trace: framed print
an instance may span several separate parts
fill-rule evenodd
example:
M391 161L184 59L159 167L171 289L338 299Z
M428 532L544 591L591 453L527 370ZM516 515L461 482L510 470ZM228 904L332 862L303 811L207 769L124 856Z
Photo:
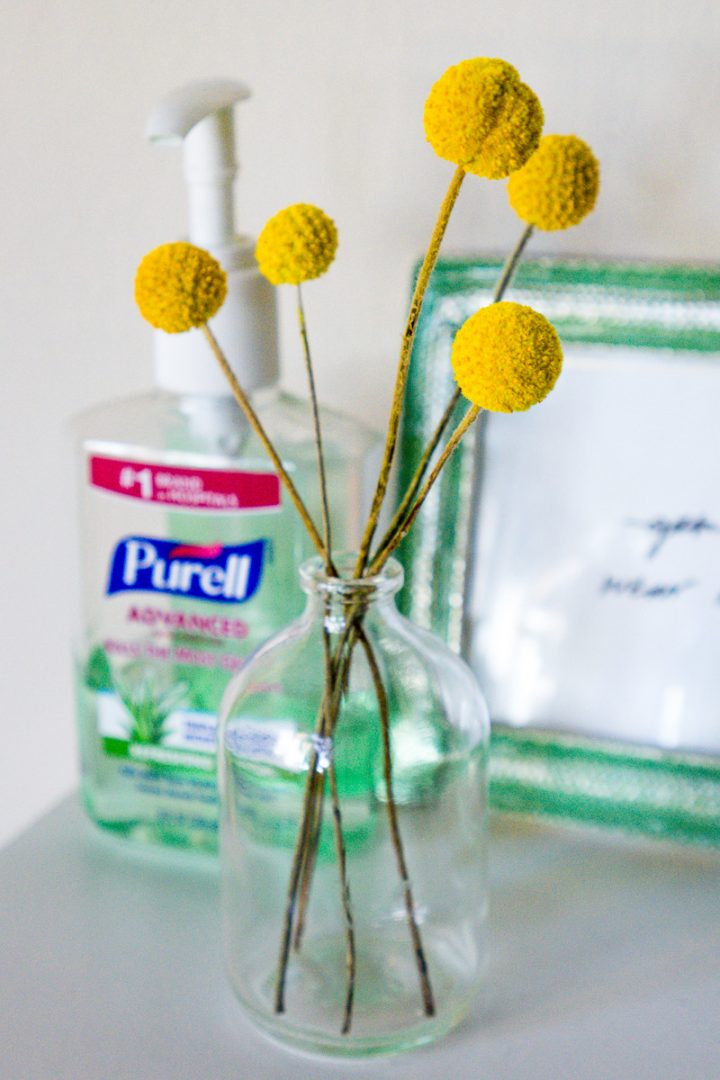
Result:
M554 323L564 344L565 366L555 392L528 413L483 416L473 444L461 445L404 548L406 612L464 653L481 680L493 720L490 791L495 805L513 811L543 813L703 842L720 842L720 277L720 270L697 267L543 259L523 264L506 298L537 307ZM417 335L406 402L402 461L412 460L439 418L453 389L448 350L463 320L489 300L499 261L444 261L437 269Z

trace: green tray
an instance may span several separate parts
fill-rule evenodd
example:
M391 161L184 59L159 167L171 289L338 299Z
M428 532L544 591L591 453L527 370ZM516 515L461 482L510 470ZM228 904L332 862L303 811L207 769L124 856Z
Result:
M584 734L580 722L577 731L552 730L552 725L517 725L508 717L494 716L491 764L491 801L505 811L541 814L684 840L720 844L720 754L669 750L657 744L622 741ZM720 354L720 270L713 267L543 259L522 263L507 298L534 305L551 319L564 342L646 350L676 350L685 354ZM468 437L452 459L400 552L407 576L401 602L405 613L461 651L468 636L467 585L469 548L474 514L482 514L481 482L485 441L481 434L478 445ZM454 388L448 357L453 337L464 320L488 300L503 261L490 258L477 260L444 260L437 265L426 299L415 342L401 438L399 489L404 489L419 454Z

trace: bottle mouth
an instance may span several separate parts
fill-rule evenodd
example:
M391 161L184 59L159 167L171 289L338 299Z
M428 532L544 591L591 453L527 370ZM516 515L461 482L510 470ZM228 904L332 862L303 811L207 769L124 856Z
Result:
M391 596L401 588L404 580L404 570L396 559L390 558L379 574L359 578L353 577L358 553L350 552L333 553L333 562L338 572L338 576L328 576L322 557L316 555L300 566L300 583L304 593L328 595L343 599L356 599L383 596Z

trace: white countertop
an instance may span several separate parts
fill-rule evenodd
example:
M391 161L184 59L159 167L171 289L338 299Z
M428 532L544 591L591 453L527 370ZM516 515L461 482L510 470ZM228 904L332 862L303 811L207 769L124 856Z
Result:
M400 1056L349 1063L301 1056L278 1047L256 1032L232 997L222 970L216 865L212 860L139 850L101 835L85 822L75 799L65 801L0 854L0 1077L4 1080L317 1080L329 1078L416 1080L449 1076L456 1080L712 1080L720 1078L720 853L499 819L493 835L493 956L487 997L461 1029L435 1046Z

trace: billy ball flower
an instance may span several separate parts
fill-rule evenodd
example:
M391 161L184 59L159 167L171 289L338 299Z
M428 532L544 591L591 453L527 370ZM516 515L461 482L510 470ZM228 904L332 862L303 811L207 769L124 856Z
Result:
M521 167L537 147L543 127L543 112L539 100L531 89L521 81L516 69L501 59L477 58L463 61L449 68L433 86L425 103L424 122L426 136L438 156L464 167L466 171L492 179L503 178Z
M577 224L593 209L598 195L600 179L599 163L590 147L581 139L573 135L550 135L541 139L538 149L521 169L513 174L508 181L508 195L511 206L522 220L542 230L551 231L564 229Z
M142 315L152 326L168 333L182 333L194 327L200 327L213 317L223 304L227 291L226 274L222 267L207 251L185 242L163 244L145 255L138 268L135 279L135 299Z
M545 317L532 308L512 302L500 302L481 309L466 321L456 335L452 348L451 361L456 380L463 395L475 405L490 411L508 413L526 410L543 400L554 386L562 368L562 349L557 333Z
M261 272L273 285L298 284L318 277L325 273L334 260L338 245L338 233L334 222L323 210L311 204L297 203L278 212L265 225L258 238L255 255Z

